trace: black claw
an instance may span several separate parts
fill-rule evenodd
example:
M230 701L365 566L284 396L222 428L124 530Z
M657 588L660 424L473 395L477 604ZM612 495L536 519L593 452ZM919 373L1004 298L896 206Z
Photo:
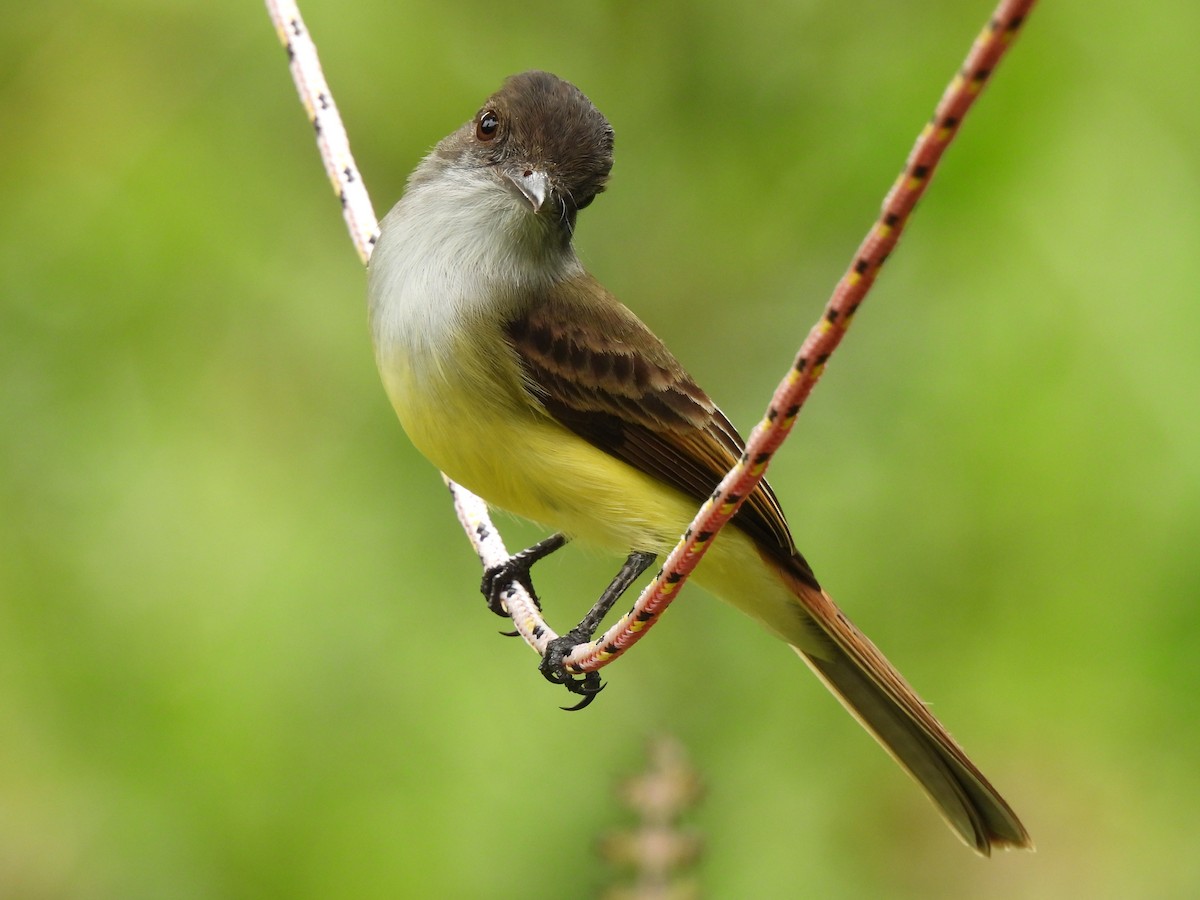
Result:
M582 694L582 698L576 705L569 707L559 707L565 711L578 711L584 709L592 703L596 697L607 685L601 682L598 673L592 672L585 675L584 682L577 692ZM591 676L595 676L595 684L594 688L589 687L588 683Z
M511 631L502 631L498 632L499 636L512 637L520 637L520 633L516 629Z
M571 673L563 662L573 649L588 640L589 636L581 634L578 630L573 630L565 635L555 639L548 644L538 671L551 683L563 686L570 692L581 696L581 700L573 707L560 707L566 711L576 711L586 708L605 686L600 677L599 673L594 671L578 674Z
M502 597L512 583L517 583L524 587L540 610L541 606L534 590L527 566L522 566L519 556L515 556L503 563L486 569L481 584L481 592L486 599L488 608L496 615L507 618L510 614Z
M553 684L565 685L570 683L574 680L575 676L568 672L564 664L564 660L574 648L587 639L572 631L549 642L543 655L539 670L544 677Z
M495 614L502 617L510 617L503 595L509 586L515 582L525 588L540 611L541 605L532 584L530 570L536 562L563 546L567 540L562 534L556 534L510 557L500 564L486 569L481 583L481 591L486 598L489 609Z

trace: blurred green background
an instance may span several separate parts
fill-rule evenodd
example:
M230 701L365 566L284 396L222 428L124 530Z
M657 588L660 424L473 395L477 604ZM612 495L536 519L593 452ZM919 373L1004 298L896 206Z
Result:
M1044 3L982 100L771 474L802 548L834 596L906 673L1026 821L1039 852L979 860L957 843L920 794L781 645L698 590L689 590L652 636L609 672L610 688L586 713L567 715L523 644L502 639L476 591L480 574L435 471L409 447L377 383L365 323L364 283L265 10L257 3L84 2L12 5L0 26L0 852L0 896L17 898L532 897L595 893L612 878L594 852L598 836L626 821L612 786L642 765L646 737L667 730L684 741L709 790L694 818L708 845L698 876L708 897L944 897L1183 896L1200 890L1197 853L1200 536L1200 120L1193 50L1200 6L1175 0L1137 11L1116 1ZM916 134L990 9L990 3L464 2L309 2L303 5L380 215L425 150L468 117L507 73L540 66L579 83L616 126L617 160L610 191L581 217L577 243L587 265L650 323L742 428L752 424L872 218ZM573 623L617 562L570 547L539 571L553 623ZM539 532L515 522L503 530L514 548Z

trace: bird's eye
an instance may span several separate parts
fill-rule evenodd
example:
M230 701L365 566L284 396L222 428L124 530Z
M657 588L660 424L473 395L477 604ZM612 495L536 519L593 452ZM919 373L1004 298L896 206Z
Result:
M489 142L495 138L498 132L500 121L498 116L493 110L487 110L481 114L478 120L476 132L476 139L482 142Z

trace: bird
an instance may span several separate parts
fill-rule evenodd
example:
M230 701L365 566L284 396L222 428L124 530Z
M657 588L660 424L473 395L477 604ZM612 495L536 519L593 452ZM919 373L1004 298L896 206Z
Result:
M614 131L606 118L577 86L546 71L528 71L508 77L468 121L440 141L413 170L401 198L384 218L368 267L369 320L376 360L387 397L412 443L443 473L490 503L560 534L529 555L535 559L569 539L628 554L625 581L671 549L699 505L740 457L744 444L737 430L654 333L584 267L573 246L579 214L606 188L613 161ZM977 852L1033 846L1022 822L893 666L831 599L797 549L776 494L764 480L750 496L691 576L703 587L755 619L791 647L844 706L921 787L956 834Z

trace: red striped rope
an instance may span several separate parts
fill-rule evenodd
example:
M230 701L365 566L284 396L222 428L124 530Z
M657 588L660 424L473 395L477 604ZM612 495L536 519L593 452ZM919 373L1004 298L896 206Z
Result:
M643 636L667 608L719 532L763 479L771 458L789 434L802 407L906 226L910 213L927 188L938 163L982 89L1009 48L1036 0L1003 0L976 40L964 63L944 93L933 116L916 141L904 169L883 202L882 211L834 291L820 319L807 336L789 372L777 388L765 416L750 435L744 455L702 507L683 538L665 560L663 569L641 594L634 606L599 639L575 648L565 661L568 670L575 673L591 672L612 662Z

